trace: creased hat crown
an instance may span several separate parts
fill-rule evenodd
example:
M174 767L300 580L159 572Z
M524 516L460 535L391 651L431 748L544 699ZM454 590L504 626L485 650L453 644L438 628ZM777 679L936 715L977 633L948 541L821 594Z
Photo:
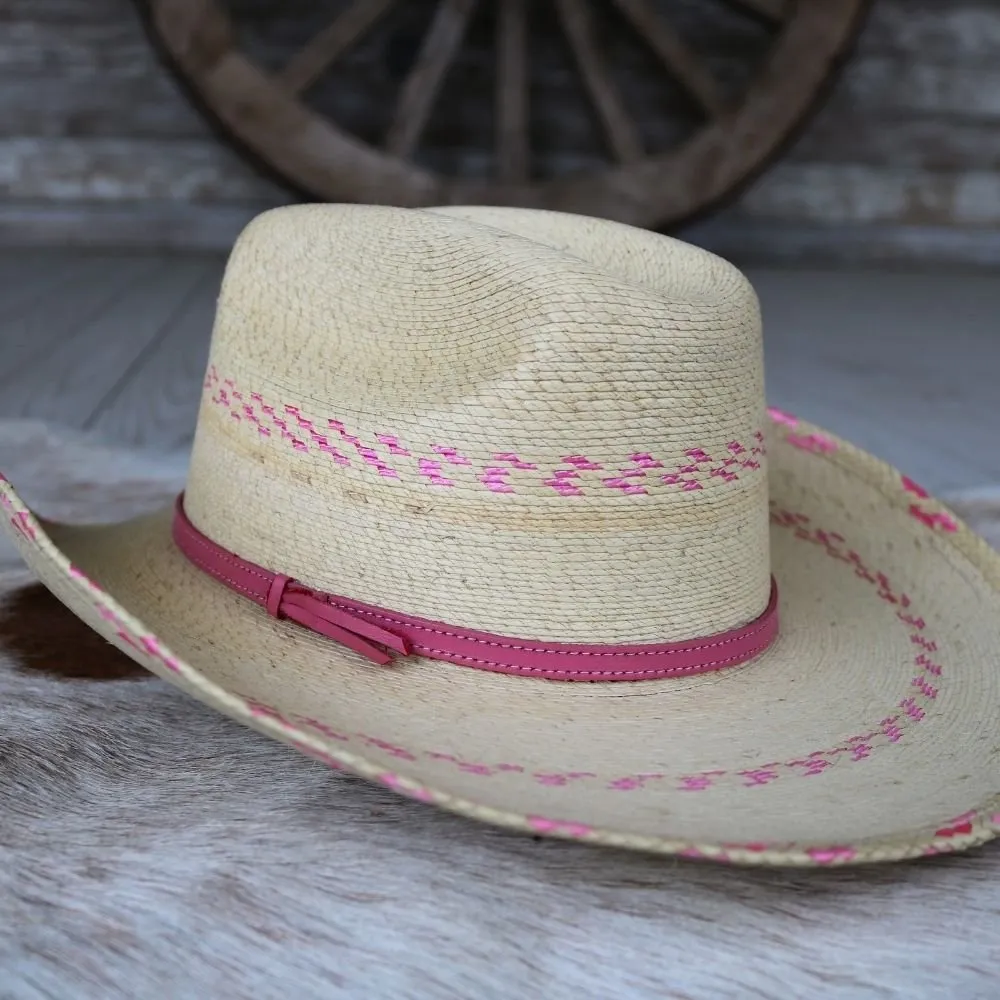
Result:
M364 206L297 206L264 213L244 231L231 255L220 296L186 497L187 512L201 531L239 555L319 589L401 612L498 634L571 642L666 642L719 633L758 617L768 602L769 572L761 330L756 296L741 272L715 256L669 238L605 221L530 210L475 208L413 210Z

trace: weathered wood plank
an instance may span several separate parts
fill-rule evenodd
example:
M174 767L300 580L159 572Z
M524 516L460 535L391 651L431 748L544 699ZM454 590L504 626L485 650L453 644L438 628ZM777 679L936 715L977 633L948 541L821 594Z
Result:
M990 171L934 172L913 168L877 168L854 164L835 165L784 162L775 165L742 198L737 210L743 216L786 221L811 221L831 224L849 221L855 223L930 226L954 225L972 228L986 228L1000 226L1000 174Z
M768 392L775 403L844 435L898 465L918 480L928 469L938 489L952 490L971 469L979 483L1000 482L1000 453L989 443L996 434L996 422L983 417L996 411L996 373L1000 365L1000 343L995 316L1000 305L1000 284L990 275L879 273L851 270L829 273L804 271L795 275L751 270L749 275L761 300L768 367ZM965 429L959 436L953 431L958 420Z
M59 354L69 338L94 318L103 314L152 265L147 261L120 255L103 261L92 256L80 261L58 288L22 316L4 324L3 337L3 376L0 380L0 416L24 416L20 380L22 373L51 355Z
M1000 5L969 2L948 5L938 2L914 4L908 0L878 0L859 38L845 78L856 78L863 91L891 77L897 62L912 67L917 77L964 68L967 74L988 73L1000 57ZM154 78L166 76L128 1L100 4L90 17L73 26L22 11L21 16L8 16L0 41L0 73L13 79L26 74L42 77L54 75L69 82L70 77ZM701 58L722 63L745 55L749 43L756 41L759 27L711 15L712 5L669 5L660 0L667 21ZM251 33L251 46L269 65L284 65L300 45L292 18L268 4L269 15ZM380 35L348 56L352 71L361 80L385 72ZM480 63L488 86L493 58L492 47L479 45L463 50L462 59ZM82 0L65 0L67 12L74 9L82 16L93 7ZM10 0L0 10L10 10Z
M128 0L2 0L0 15L0 137L0 243L60 240L95 245L226 247L249 218L265 207L290 200L289 192L258 174L216 138L158 61ZM877 0L855 51L829 102L781 161L725 217L741 233L771 225L783 230L786 247L812 236L788 236L843 225L921 236L886 236L878 252L924 257L936 238L949 260L964 246L976 261L988 256L988 233L1000 218L996 177L1000 162L1000 5L996 0ZM532 62L533 86L559 112L533 107L534 128L545 136L543 169L559 173L602 164L601 138L582 103L566 98L580 78L546 57L546 66ZM764 27L748 18L732 18L720 32L720 5L650 0L694 52L707 45L712 73L725 83L734 54L760 42ZM333 0L320 11L312 0L290 0L277 12L273 0L234 0L259 48L277 66L302 44L301 27L310 17L325 23L348 0ZM374 42L347 50L340 66L346 76L329 81L339 115L360 122L379 98L386 69L379 45ZM488 170L494 135L478 135L488 125L457 103L434 125L435 163ZM671 110L654 83L629 82L629 107L652 144L669 144L669 131L647 120ZM475 81L468 100L491 103L496 52L473 41L462 50L462 82ZM970 231L968 238L945 237L949 227Z
M134 16L118 17L107 20L94 20L70 26L65 24L40 21L30 17L4 23L0 38L0 72L13 76L27 73L40 75L53 73L83 78L104 74L135 78L159 71L157 57Z
M873 56L855 59L836 86L836 98L845 104L864 109L865 113L875 117L888 113L921 112L965 118L976 116L996 121L1000 116L1000 52L997 60L987 65L961 61L951 62L937 62L901 56Z
M56 134L210 136L210 132L157 59L132 13L127 18L74 26L38 21L13 22L0 36L0 134L52 135ZM1000 45L989 41L1000 33L1000 7L966 4L953 11L919 9L913 18L927 29L909 34L899 26L911 24L899 0L878 0L871 22L835 91L832 106L876 120L910 114L938 114L950 119L982 116L994 121L1000 114ZM385 72L376 47L346 54L345 78L328 95L339 117L352 121L371 116L384 88L377 82ZM540 90L560 105L560 142L570 142L593 130L587 114L574 113L572 102L559 97L580 82L554 65L532 66ZM470 96L491 103L493 50L474 46L460 56L483 91ZM651 118L670 110L658 81L633 82L629 93L641 118ZM715 37L713 47L692 46L723 79L736 73L733 56ZM276 30L275 39L257 43L266 59L279 65L293 53L296 44L286 31ZM949 27L956 51L929 44L927 22ZM913 45L890 45L891 39L912 37ZM980 55L975 59L963 54L970 46ZM461 124L461 109L449 113Z
M127 137L135 139L200 139L219 147L219 141L206 121L180 94L175 83L166 77L156 77L124 80L108 75L75 82L67 78L47 74L43 76L28 75L11 79L0 77L0 137Z
M904 117L876 117L858 109L854 111L832 107L824 110L785 154L784 161L835 164L851 163L885 167L915 167L931 171L954 172L1000 169L1000 128L996 122L931 115L916 115Z
M173 317L153 347L142 359L142 363L104 400L87 427L107 439L133 446L168 451L183 447L189 443L194 431L218 294L224 269L224 257L205 258L205 273L194 293Z
M28 21L47 22L68 25L75 25L135 16L131 0L3 0L0 10L0 23L11 23Z
M288 201L284 192L254 173L234 155L205 143L114 140L13 139L0 141L0 192L12 201L34 199L124 201L133 200L238 202L264 206ZM744 214L782 219L929 224L992 225L1000 220L1000 177L991 170L936 171L906 166L878 167L857 163L803 162L786 161L775 164L741 200Z
M183 201L283 201L286 195L229 149L210 142L194 140L169 141L145 139L18 137L0 139L0 195L10 199L161 199Z
M238 22L247 27L248 40L255 54L273 53L276 59L298 40L303 41L322 27L333 11L347 7L348 0L328 0L323 5L308 1L303 4L286 2L279 7L269 0L227 0L226 9L236 12ZM773 33L773 29L754 17L726 11L721 4L672 0L651 0L662 12L665 19L695 48L718 55L746 53L748 46ZM364 58L383 55L382 49L385 36L401 28L407 34L418 22L427 25L437 0L408 0L398 17L388 20L384 34L377 34L360 45L357 53ZM533 35L552 34L558 27L550 17L551 7L548 0L533 0L531 7ZM603 26L608 20L608 4L601 2L590 5ZM478 47L482 51L490 49L492 34L474 39L470 54ZM268 65L284 64L267 60Z
M161 63L128 3L123 3L123 10L114 18L74 24L24 18L5 23L0 35L0 135L74 134L208 136L211 131Z
M27 418L45 419L76 428L85 427L101 404L170 325L171 321L185 306L198 282L207 274L207 263L197 258L169 259L148 260L146 270L119 288L120 292L58 340L58 348L34 357L30 363L31 381L16 377L3 385L3 411ZM120 261L110 257L100 262L109 273L109 284L120 281L122 272Z
M908 128L918 127L922 134L918 146L909 145L905 161L911 162L920 145L923 164L933 165L937 146L953 145L953 154L976 156L970 138L977 129L986 147L991 149L1000 119L1000 70L986 67L915 65L881 57L854 60L824 107L804 131L810 158L843 160L854 155L860 162L893 162L896 137L906 146ZM15 138L23 136L101 138L128 137L133 140L198 139L216 151L217 159L232 155L166 76L124 80L109 74L82 82L54 76L0 79L0 136ZM535 82L549 103L558 102L559 114L536 103L532 113L557 128L560 146L571 149L595 147L593 124L586 113L558 96L573 87L573 80L544 79ZM656 88L638 89L639 104L649 108L644 124L656 142L668 141L667 122ZM338 97L338 115L360 122L372 110L358 93ZM472 142L463 107L451 110L453 139ZM969 167L992 164L991 152L984 160L969 159ZM493 140L486 135L478 148L488 150ZM488 103L496 98L484 90L482 100Z
M856 50L859 54L886 53L951 62L966 59L992 59L1000 53L1000 6L993 0L876 0L859 35ZM717 47L719 53L737 51L770 30L768 26L726 10L723 3L692 2L684 3L675 0L653 0L663 16L696 51ZM279 7L271 0L228 0L227 7L238 12L238 18L256 34L273 38L272 44L281 45L285 39L301 37L300 26L331 16L327 12L337 6L317 5L314 0L286 1ZM340 0L340 7L346 6L346 0Z
M0 200L0 246L133 248L150 250L229 249L242 229L259 213L272 206L268 203L196 203L154 200L126 202L72 201L7 202Z
M1000 227L973 228L948 225L931 226L868 224L785 221L741 215L738 203L703 222L680 229L677 235L743 264L763 262L781 264L856 262L881 264L885 262L1000 267ZM227 205L192 205L184 203L138 203L134 206L99 203L37 203L28 209L0 202L0 245L48 247L54 245L95 249L130 247L143 250L195 248L228 252L241 229L262 207Z
M863 55L871 52L894 53L914 59L953 63L981 60L985 63L995 61L1000 55L1000 5L990 0L876 0L858 40L857 52Z
M8 197L50 197L46 185L71 186L61 196L82 196L89 184L101 187L100 197L271 198L287 196L278 186L262 178L227 147L217 141L186 105L129 103L125 88L109 88L118 108L102 109L73 98L72 91L50 83L40 89L66 101L60 108L33 107L17 99L30 95L31 85L23 83L16 88L0 88L0 132L32 129L44 144L16 134L0 144L0 178L6 178ZM948 117L930 112L900 117L900 110L890 105L880 116L848 94L839 96L824 110L788 155L793 159L938 166L992 167L996 157L997 130L966 115ZM578 123L569 112L559 117L560 140L581 150L580 164L586 163L586 137L593 129L582 114ZM199 130L204 138L165 143L162 133L173 133L175 109L179 131ZM83 137L81 143L62 137L67 132L117 132L120 124L130 139L112 139L104 135ZM1000 98L992 97L978 101L984 112L993 103L1000 118ZM961 105L961 89L950 98L956 106ZM894 75L887 70L882 76L888 82Z
M6 252L0 255L0 322L7 322L17 316L22 315L60 284L74 264L73 258L65 253L43 250L24 250L15 252Z
M5 0L0 9L0 69L80 72L89 67L106 71L118 69L135 75L158 69L158 60L129 0L63 0L48 4L27 0ZM893 55L915 60L947 64L979 62L985 66L1000 56L1000 6L994 2L923 0L876 0L857 40L854 57ZM719 59L745 53L748 43L767 32L758 25L725 15L719 4L679 4L672 0L651 0L650 6L661 9L663 18L694 51ZM346 2L308 5L297 12L286 5L284 9L269 0L256 15L245 11L246 3L231 3L226 6L239 10L238 21L249 26L251 47L266 58L269 65L281 66L296 53L304 40L302 26L329 19L350 5Z
M727 211L709 219L683 228L674 234L743 266L766 264L787 267L842 265L860 266L911 265L919 268L988 269L992 274L1000 265L1000 228L969 229L950 226L911 226L805 223L746 218Z

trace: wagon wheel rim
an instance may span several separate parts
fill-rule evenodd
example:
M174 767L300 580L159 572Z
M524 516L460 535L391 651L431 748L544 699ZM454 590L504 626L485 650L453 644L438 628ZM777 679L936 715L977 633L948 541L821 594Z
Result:
M647 0L608 0L643 36L663 67L708 116L708 123L678 148L646 155L594 42L587 0L553 0L596 117L617 163L571 176L531 180L528 176L528 91L525 46L527 0L500 0L497 4L497 105L496 154L499 176L487 180L442 176L405 159L417 146L440 87L479 0L441 0L415 62L403 84L392 120L381 147L369 145L302 102L301 96L353 44L396 6L399 0L356 0L277 72L265 71L237 47L233 22L217 0L148 0L152 25L173 63L214 115L238 140L292 185L324 200L387 203L408 207L456 204L515 206L594 214L640 226L678 224L708 209L756 175L802 122L856 32L868 0L725 0L770 21L778 28L769 55L737 103L727 105L711 79ZM736 144L743 152L738 158L726 155ZM796 86L776 85L793 78Z

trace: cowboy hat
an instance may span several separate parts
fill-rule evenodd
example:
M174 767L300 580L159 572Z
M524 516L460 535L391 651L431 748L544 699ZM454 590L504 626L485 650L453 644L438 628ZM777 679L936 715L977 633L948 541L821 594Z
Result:
M278 208L253 220L233 248L221 289L186 489L168 511L108 526L43 523L0 481L6 523L33 572L78 616L147 668L226 714L319 759L445 809L529 833L735 863L822 865L907 858L979 845L1000 829L1000 598L1000 557L908 477L824 431L765 406L760 315L754 291L740 271L709 253L663 236L605 221L542 211L470 207L429 210L334 205Z

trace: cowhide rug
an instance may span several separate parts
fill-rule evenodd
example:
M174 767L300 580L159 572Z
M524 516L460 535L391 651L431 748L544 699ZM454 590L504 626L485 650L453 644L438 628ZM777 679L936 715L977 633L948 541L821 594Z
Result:
M447 815L330 770L215 714L141 671L94 636L18 570L7 548L0 550L0 962L2 1000L274 1000L326 998L445 1000L632 1000L636 998L907 998L991 998L1000 997L1000 843L963 856L867 870L783 872L724 869L523 838ZM156 506L182 482L185 461L120 454L28 424L0 425L0 463L45 515L91 519L99 507L108 519ZM962 512L1000 544L1000 497L985 494Z

